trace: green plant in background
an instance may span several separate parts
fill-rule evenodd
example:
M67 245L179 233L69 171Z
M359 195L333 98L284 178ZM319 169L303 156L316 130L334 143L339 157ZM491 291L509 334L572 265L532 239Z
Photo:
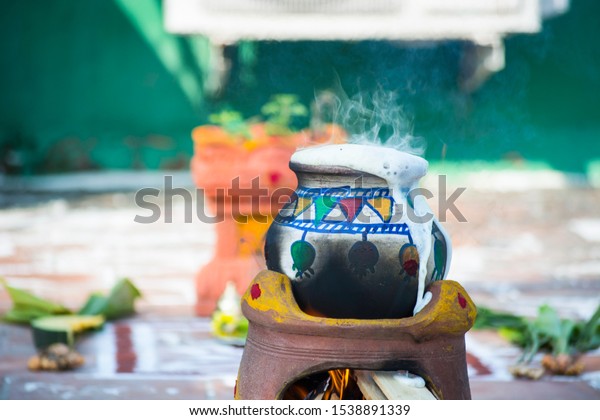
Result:
M229 110L223 110L218 113L211 114L209 117L209 122L222 127L228 133L236 136L240 136L246 138L250 138L251 136L249 125L240 112Z
M269 102L262 106L261 112L266 118L266 130L269 135L278 135L282 136L289 135L293 133L292 125L295 119L308 116L308 111L306 107L298 101L298 96L290 94L279 94L273 96Z
M232 140L236 143L242 141L249 142L244 145L250 148L249 144L270 143L292 138L300 132L299 119L308 116L308 109L298 99L297 95L287 94L279 94L271 97L269 101L262 106L260 115L245 119L240 112L226 108L209 116L209 125L199 126L196 134L192 133L193 140L200 142L210 139L222 141L225 139ZM216 125L220 130L214 131Z
M531 319L482 307L478 307L478 315L474 328L479 329L495 329L502 336L524 349L519 363L529 364L540 350L548 352L542 360L542 366L552 373L558 374L573 375L580 374L584 366L577 362L577 357L581 354L596 349L600 347L600 305L588 321L578 321L560 318L556 310L548 305L542 305L538 310L537 317Z

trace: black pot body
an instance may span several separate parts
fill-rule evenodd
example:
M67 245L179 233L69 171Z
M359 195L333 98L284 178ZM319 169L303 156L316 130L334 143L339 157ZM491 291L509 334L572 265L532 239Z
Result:
M265 252L267 268L290 276L295 298L302 310L312 315L337 318L371 319L411 317L417 298L420 259L408 224L402 221L401 213L405 210L394 199L384 180L374 176L341 168L329 168L319 173L292 166L300 183L290 202L282 209L269 229L266 237ZM444 278L447 265L449 242L435 220L431 231L432 250L427 263L426 285Z

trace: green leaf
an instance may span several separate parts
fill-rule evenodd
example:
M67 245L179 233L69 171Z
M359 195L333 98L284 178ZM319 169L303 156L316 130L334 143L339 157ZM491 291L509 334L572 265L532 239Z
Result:
M308 111L306 107L302 104L298 103L291 106L290 111L291 115L296 116L306 116L308 115Z
M533 328L529 328L528 333L529 337L525 340L524 351L520 361L524 361L528 363L532 360L535 355L539 350L543 343L541 341L539 332Z
M107 303L107 297L97 292L90 295L88 299L84 305L78 312L79 315L97 315L102 314L106 307Z
M507 313L497 311L484 307L479 306L477 309L477 316L474 327L476 329L496 329L503 327L511 328L523 332L527 327L526 320L522 317Z
M278 113L280 109L280 105L273 102L271 102L266 104L261 108L261 112L266 115L273 115Z
M242 136L248 138L251 136L250 130L248 124L244 119L240 112L229 110L223 110L218 113L209 115L209 122L221 126L224 130L230 134Z
M298 101L298 96L290 94L279 94L271 97L270 101L263 105L260 112L267 117L267 133L270 135L288 135L294 132L291 126L295 117L303 117L308 115L308 111L306 107Z
M24 290L12 287L7 284L5 280L0 278L0 282L6 290L13 303L13 307L4 315L4 319L9 322L28 323L32 320L43 316L72 313L69 309L61 305L38 297Z
M38 318L47 316L50 314L46 311L35 308L17 307L12 307L3 317L4 320L8 322L19 323L27 323Z
M514 344L524 347L526 344L528 336L525 330L508 327L500 327L498 330L499 335Z
M129 279L121 279L111 290L108 296L104 296L98 293L93 294L78 312L80 315L102 315L107 319L115 319L127 316L132 314L136 311L134 305L136 299L142 295Z
M478 307L478 313L474 328L478 329L489 328L498 330L500 335L523 348L524 352L521 360L530 361L540 349L547 349L555 355L562 354L569 354L576 350L582 352L593 350L600 347L600 306L587 322L580 322L568 319L561 319L555 309L547 305L539 307L537 317L533 319L528 319L510 314L496 311L483 307Z
M122 279L113 287L107 299L107 304L103 314L108 319L113 319L129 315L135 312L134 302L137 298L141 297L141 293L133 284L129 279Z
M600 304L592 316L587 322L576 325L571 344L578 350L583 352L593 350L600 347Z
M560 326L560 331L558 336L553 338L552 343L552 348L554 355L563 354L570 354L571 352L570 346L571 338L575 328L576 324L573 320L566 319L561 321Z
M538 316L533 320L532 325L533 328L542 335L549 337L559 337L561 333L561 320L556 310L548 305L542 305L538 310Z

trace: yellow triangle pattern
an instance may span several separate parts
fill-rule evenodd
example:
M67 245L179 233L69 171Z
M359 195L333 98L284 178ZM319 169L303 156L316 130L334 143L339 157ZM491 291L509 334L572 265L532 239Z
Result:
M312 198L300 197L299 197L297 201L296 207L294 213L294 217L296 217L306 210L309 206L310 207L313 201Z
M367 200L368 204L375 210L380 218L386 223L391 219L392 215L392 202L391 198L387 197L378 197L371 199Z

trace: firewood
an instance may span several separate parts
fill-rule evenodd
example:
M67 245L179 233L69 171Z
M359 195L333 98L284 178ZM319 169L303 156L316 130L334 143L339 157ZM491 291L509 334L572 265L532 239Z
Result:
M372 374L373 372L361 370L355 370L355 373L357 384L365 399L370 400L387 400L387 398L373 379Z
M416 386L403 379L398 372L386 371L357 371L356 374L358 385L366 399L379 400L385 399L390 400L435 400L436 398L425 386L418 383L419 379L409 379L417 384Z

